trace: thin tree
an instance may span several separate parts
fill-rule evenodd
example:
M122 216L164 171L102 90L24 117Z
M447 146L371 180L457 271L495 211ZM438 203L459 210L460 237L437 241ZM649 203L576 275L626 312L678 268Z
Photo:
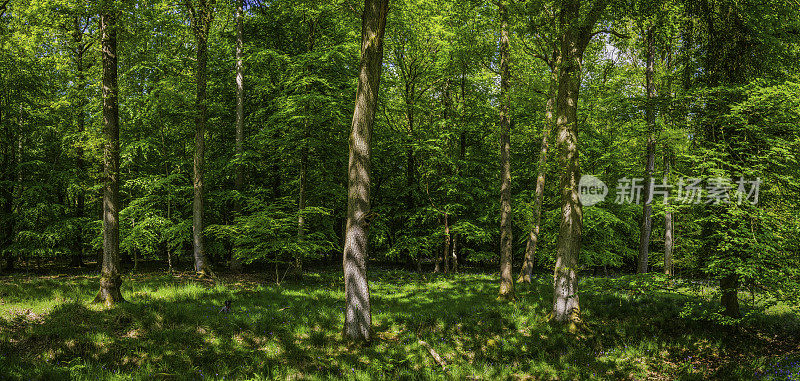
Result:
M590 9L582 21L580 16L581 0L566 0L563 4L560 16L561 44L561 53L559 65L559 83L556 107L556 127L558 131L557 146L561 158L562 168L560 183L560 191L562 203L561 220L557 242L556 261L554 272L554 294L551 318L559 322L570 322L570 330L575 329L580 320L577 268L582 236L582 206L580 202L578 186L580 175L577 122L577 109L581 77L581 70L583 54L593 34L591 30L605 8L606 0L592 2Z
M77 79L78 95L75 112L77 132L83 135L85 128L85 111L86 103L84 94L86 85L86 70L90 68L85 64L84 59L85 54L92 45L83 40L89 24L89 16L77 12L72 18L73 23L71 33L73 45L72 50ZM76 218L83 218L85 215L85 194L83 188L83 183L85 176L85 164L84 151L83 147L79 145L76 150L76 166L78 182L81 185L77 192L76 199L77 204L75 214ZM83 266L83 253L84 247L83 238L83 234L79 231L75 239L75 247L73 252L71 265L75 267Z
M655 111L653 103L655 96L654 69L654 31L652 26L646 30L646 68L645 72L646 84L646 92L647 102L645 106L645 116L647 128L647 136L644 199L643 213L640 228L640 240L637 273L648 273L649 251L649 246L652 227L652 207L653 177L655 157Z
M539 239L541 223L541 215L546 174L546 167L549 149L550 136L554 126L553 119L553 111L556 100L557 90L557 75L555 67L551 68L551 78L549 94L545 107L545 123L543 128L542 139L538 163L534 205L534 222L528 235L526 242L525 254L522 268L519 275L517 282L531 283L533 269L533 264Z
M102 41L102 80L104 156L103 220L103 258L100 283L100 290L94 301L109 306L124 301L121 292L122 279L120 274L119 253L119 168L120 158L118 89L117 66L118 68L116 21L116 12L111 1L106 0L101 3L100 30Z
M500 201L501 208L500 223L500 268L501 282L499 292L500 298L513 299L515 294L512 270L512 252L511 197L510 140L510 113L509 109L510 97L509 93L510 83L509 63L510 59L510 49L508 19L508 12L505 4L503 0L497 2L501 25L500 52L500 106L499 110L500 128L500 160L501 174Z
M195 270L199 275L204 277L213 275L207 263L205 252L203 231L204 227L204 186L203 181L204 171L205 135L207 116L206 94L207 82L208 39L214 15L215 0L198 0L196 8L193 1L185 1L190 16L192 31L197 44L197 55L195 115L195 148L193 164L193 188L194 192L193 209L193 250Z
M235 66L236 74L236 129L235 134L236 166L235 189L240 193L243 191L244 169L242 161L243 157L244 131L244 89L243 66L243 10L245 0L241 0L237 2L235 14L236 30L236 62ZM236 254L235 249L231 256L230 268L234 271L241 271L241 261ZM237 212L241 212L241 205L237 202Z
M377 104L383 57L383 44L389 0L366 0L362 16L361 53L357 91L349 143L348 184L348 204L343 261L346 301L345 317L343 336L349 340L367 342L371 340L371 313L366 270L368 221L370 210L370 140Z

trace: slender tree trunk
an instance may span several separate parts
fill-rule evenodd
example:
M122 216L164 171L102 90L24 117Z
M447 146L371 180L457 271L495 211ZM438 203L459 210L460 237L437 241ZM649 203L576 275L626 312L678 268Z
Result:
M371 341L371 312L366 270L366 261L368 254L368 215L370 211L370 141L378 99L378 92L382 68L383 52L383 40L388 10L388 0L365 0L362 18L361 53L357 93L349 143L347 224L343 258L346 304L343 336L349 340L367 342Z
M605 0L593 2L592 8L580 24L580 0L565 0L562 9L560 22L562 31L559 67L559 84L556 105L556 127L558 131L557 147L561 157L562 167L560 182L560 191L562 203L560 224L556 250L556 262L554 272L554 298L551 319L558 322L570 322L570 330L576 329L580 319L577 270L582 237L582 206L580 202L578 187L580 176L578 141L577 109L581 77L580 78L583 53L591 38L591 30L605 7Z
M648 132L647 143L644 202L643 213L640 229L640 240L637 273L648 273L649 251L649 246L652 227L652 200L650 199L652 194L652 181L654 168L655 152L655 111L652 103L655 97L654 70L654 46L653 27L650 27L646 34L647 55L646 74L646 89L647 93L646 118L647 128Z
M665 243L664 262L664 273L668 276L673 276L673 255L674 237L673 214L669 205L669 200L668 196L665 200L665 232L664 239ZM670 171L670 160L669 156L665 156L664 165L665 163L665 176L669 177Z
M104 133L104 180L103 203L103 257L100 284L100 290L94 301L109 306L124 301L121 292L122 279L120 274L119 253L119 155L120 155L117 72L117 54L116 9L104 0L100 21L100 27L102 38L102 86Z
M0 123L3 127L6 144L4 148L3 167L3 179L5 184L3 187L3 199L4 227L3 231L4 235L3 240L2 256L7 262L12 255L11 247L14 237L14 227L13 208L15 184L15 174L18 169L16 163L17 154L15 149L17 144L11 123L3 123L3 104L0 102ZM0 263L0 272L4 266Z
M311 117L310 105L307 103L305 107L306 116L303 125L303 139L301 144L300 157L300 172L299 170L300 184L298 206L299 210L298 217L298 241L302 243L305 236L305 220L302 211L306 208L307 178L309 147L309 137L310 139L309 129L311 128L309 120ZM313 52L315 44L315 20L309 20L308 53ZM295 258L295 271L298 276L302 276L302 262L303 260L302 253L298 253ZM309 94L311 90L310 86L306 85L306 93Z
M674 274L673 257L674 237L673 212L669 205L669 197L665 197L665 234L664 239L665 243L664 264L664 274L672 278ZM669 179L671 168L672 153L670 149L666 149L666 152L664 156L665 178ZM667 72L672 74L672 61L673 53L671 47L668 49L667 62ZM670 74L667 78L667 96L672 98L672 77Z
M501 176L500 199L501 213L500 218L501 222L500 231L500 272L501 280L499 294L500 298L513 299L515 295L512 271L512 251L511 198L510 139L510 97L509 92L510 84L509 79L510 75L509 70L510 53L508 25L508 16L505 3L501 0L498 5L501 24L500 55L501 59L500 66L500 108L499 112L500 124L500 157Z
M458 239L459 235L457 234L453 234L453 240L451 249L452 271L452 272L457 273L458 271L458 262L457 253Z
M189 4L192 26L197 45L196 97L195 134L195 148L193 164L193 187L194 191L193 210L193 250L195 270L198 275L205 277L213 275L207 261L204 243L204 184L203 180L204 174L205 135L207 116L206 92L207 84L207 58L208 38L211 24L213 20L213 14L214 0L200 0L196 9Z
M82 135L85 128L85 118L84 111L85 103L84 99L85 75L84 71L83 58L85 51L85 45L83 41L84 32L81 28L79 16L75 16L74 20L73 41L75 45L74 50L79 93L76 108L76 118L77 132ZM75 215L78 219L85 217L85 194L83 190L85 166L84 153L83 147L79 145L76 150L76 158L77 180L79 187L76 197L77 206ZM79 228L75 241L72 258L72 266L77 267L83 266L83 253L84 249L82 232Z
M557 92L557 74L555 70L551 73L550 94L546 103L545 112L545 123L543 129L543 133L537 172L537 181L535 191L534 216L534 222L527 238L525 256L522 268L517 282L531 283L531 279L536 251L539 237L541 222L541 212L542 206L546 172L546 165L549 148L550 135L553 128L553 111L556 100Z
M244 168L242 162L244 138L244 95L243 62L243 12L244 0L237 1L235 18L236 20L236 93L236 126L235 139L237 163L236 170L235 188L240 194L243 192L244 172ZM240 272L242 267L241 259L237 256L237 249L234 242L231 256L230 265L232 271ZM236 202L236 210L238 216L241 212L241 202Z
M444 242L442 256L443 267L443 271L445 274L449 273L449 262L448 258L450 250L450 245L451 241L450 230L448 223L448 217L445 212L444 219Z

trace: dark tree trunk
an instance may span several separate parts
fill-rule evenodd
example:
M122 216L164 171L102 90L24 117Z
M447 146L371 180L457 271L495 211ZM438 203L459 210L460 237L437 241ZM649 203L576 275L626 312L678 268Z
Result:
M343 335L346 339L368 343L372 338L370 301L366 270L366 261L368 254L368 215L370 211L370 143L373 123L377 105L383 55L383 40L388 10L388 0L365 0L362 18L361 53L357 93L349 143L347 224L343 257L346 305Z
M119 135L119 114L117 76L117 58L116 10L108 2L104 2L100 22L102 41L102 86L104 133L104 179L103 202L103 257L100 284L100 290L94 301L109 306L124 301L121 292L122 279L120 273L119 254L119 159L120 150Z
M645 109L648 134L647 139L644 201L643 214L640 227L640 239L637 273L647 273L649 265L649 246L652 227L652 181L654 169L655 151L655 111L653 103L655 96L654 71L654 35L652 26L646 31L647 58L646 71L645 75L646 79L647 103Z
M195 105L196 109L195 122L195 148L193 164L193 187L194 191L193 208L193 247L194 265L196 273L203 277L211 276L212 272L207 262L204 243L204 184L203 180L204 172L205 134L207 118L206 90L207 86L207 78L208 38L213 16L214 0L200 0L195 8L190 1L186 3L189 8L193 32L197 43L196 98Z
M541 222L541 213L546 173L546 165L549 148L549 141L551 132L553 128L553 111L556 100L557 92L557 74L554 70L551 75L550 94L545 107L545 123L543 129L543 133L537 172L537 179L535 191L534 214L534 222L527 238L525 254L522 268L517 282L530 283L533 269L533 260L534 262L539 237Z
M499 294L500 298L513 299L515 295L512 271L512 244L513 238L512 234L511 197L510 140L510 96L509 92L510 84L509 80L510 74L509 69L510 53L507 10L504 1L499 1L498 5L501 24L500 53L500 107L499 111L500 127L500 161L501 173L500 202L500 272L501 280Z
M580 320L580 313L577 270L582 236L582 206L580 202L578 187L580 176L578 141L577 109L581 77L580 78L583 53L591 38L591 30L605 7L605 1L594 2L583 23L580 23L580 0L566 0L562 7L561 18L561 52L559 66L559 84L556 105L556 127L558 131L557 146L563 169L560 177L560 191L562 203L560 224L556 252L556 262L554 272L554 299L551 317L554 321L570 323L570 330L575 329Z
M729 317L736 318L740 317L738 295L739 279L737 273L732 273L720 279L720 288L722 293L721 298L721 304L724 309L723 314Z
M243 12L244 0L237 1L235 18L236 24L236 121L235 142L237 162L236 169L235 188L239 193L243 192L244 173L244 169L242 161L244 138L244 93L243 70ZM236 272L240 272L242 267L241 259L237 255L236 245L234 243L231 252L230 269ZM236 206L237 215L241 213L241 202L237 201Z

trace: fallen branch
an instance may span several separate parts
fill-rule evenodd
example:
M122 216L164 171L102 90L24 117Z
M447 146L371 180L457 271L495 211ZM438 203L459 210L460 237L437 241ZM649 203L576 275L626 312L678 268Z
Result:
M426 342L422 340L418 340L418 342L421 346L425 347L433 358L442 368L442 369L446 371L447 369L446 367L447 365L443 358Z

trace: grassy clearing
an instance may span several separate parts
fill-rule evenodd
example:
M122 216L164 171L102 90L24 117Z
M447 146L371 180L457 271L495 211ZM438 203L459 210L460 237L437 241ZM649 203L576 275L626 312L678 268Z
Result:
M129 302L109 310L89 303L97 290L97 277L80 275L53 277L0 277L0 379L315 379L342 378L362 380L383 379L749 379L800 379L800 325L792 308L763 315L737 331L679 316L687 297L672 294L638 295L611 291L607 279L585 278L581 298L587 330L581 335L570 335L544 321L551 299L549 276L539 277L533 285L518 287L518 299L514 304L496 301L497 283L494 274L422 275L392 270L377 270L370 272L375 342L369 347L348 347L340 338L344 300L341 275L336 271L309 273L301 283L285 283L279 286L257 276L222 276L214 284L199 282L190 277L150 273L126 276L123 294ZM425 340L448 363L445 371L418 341ZM218 314L219 305L232 298L235 314Z

